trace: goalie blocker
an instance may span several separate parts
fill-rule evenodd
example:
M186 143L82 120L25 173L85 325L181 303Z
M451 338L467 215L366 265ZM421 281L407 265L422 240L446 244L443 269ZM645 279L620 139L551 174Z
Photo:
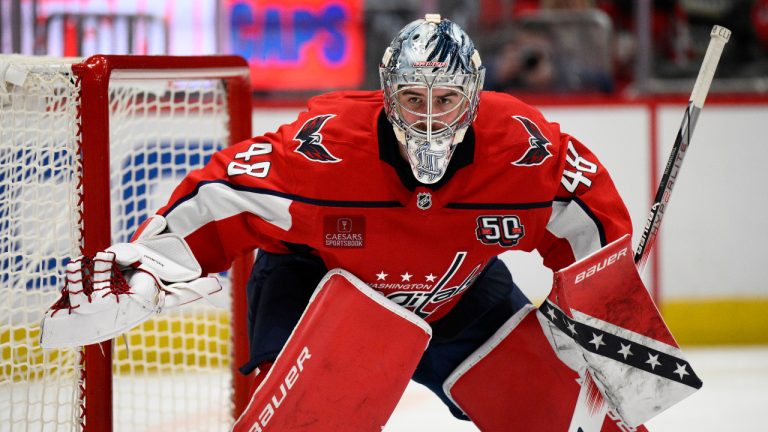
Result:
M255 391L247 408L234 425L233 432L282 431L381 431L395 408L431 338L431 329L425 321L386 298L346 271L336 269L329 272L321 281L293 332L264 379Z
M483 431L504 431L511 430L588 432L646 430L641 424L696 391L702 384L683 356L642 282L633 261L630 239L627 235L588 257L556 273L552 292L539 310L529 307L518 312L483 346L470 356L445 382L444 390Z

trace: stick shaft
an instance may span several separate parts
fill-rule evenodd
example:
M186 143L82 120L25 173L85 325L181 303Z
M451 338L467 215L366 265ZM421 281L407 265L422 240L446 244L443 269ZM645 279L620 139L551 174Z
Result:
M660 225L687 150L690 143L694 129L708 92L724 47L730 37L731 31L721 26L714 26L710 34L711 38L707 50L697 77L680 127L654 199L649 216L643 230L634 259L639 271L643 271L653 245L656 239Z

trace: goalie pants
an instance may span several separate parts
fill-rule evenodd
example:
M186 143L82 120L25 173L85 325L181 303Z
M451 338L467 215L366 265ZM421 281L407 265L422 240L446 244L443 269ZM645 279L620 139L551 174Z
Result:
M433 336L411 379L426 386L444 402L455 417L468 420L461 410L453 404L442 389L443 382L466 358L493 335L497 329L522 307L530 302L516 285L506 265L500 259L494 259L484 270L472 286L446 316L432 323ZM250 356L249 362L240 368L241 373L249 374L261 364L275 360L302 314L320 279L328 272L321 259L309 254L275 254L259 251L247 285Z

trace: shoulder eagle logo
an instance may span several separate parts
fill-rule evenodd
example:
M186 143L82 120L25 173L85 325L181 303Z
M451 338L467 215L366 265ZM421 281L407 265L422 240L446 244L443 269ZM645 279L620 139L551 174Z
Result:
M317 116L309 119L304 124L293 139L301 144L294 150L312 161L327 163L334 163L342 160L332 155L322 143L323 137L320 131L326 122L331 118L337 116L334 114L326 114Z
M536 124L529 119L521 116L512 116L523 125L529 134L529 143L531 147L521 158L513 163L514 165L521 166L530 166L542 164L544 160L553 154L545 147L552 144L550 142L547 138L546 139Z

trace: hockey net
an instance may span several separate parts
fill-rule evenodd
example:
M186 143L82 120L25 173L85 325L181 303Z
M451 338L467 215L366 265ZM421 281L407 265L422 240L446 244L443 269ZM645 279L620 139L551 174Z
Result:
M43 350L39 346L39 324L45 310L58 298L65 262L81 254L91 254L115 242L127 241L136 227L166 201L172 189L185 173L202 166L214 151L250 136L251 115L247 64L240 58L228 56L194 57L95 56L85 60L11 56L0 56L0 357L0 431L136 431L159 430L217 431L230 429L237 404L241 406L247 384L232 371L242 359L248 344L240 334L245 326L242 314L201 305L158 316L110 343L70 349ZM241 283L248 262L246 257L232 276L222 275L226 283Z

